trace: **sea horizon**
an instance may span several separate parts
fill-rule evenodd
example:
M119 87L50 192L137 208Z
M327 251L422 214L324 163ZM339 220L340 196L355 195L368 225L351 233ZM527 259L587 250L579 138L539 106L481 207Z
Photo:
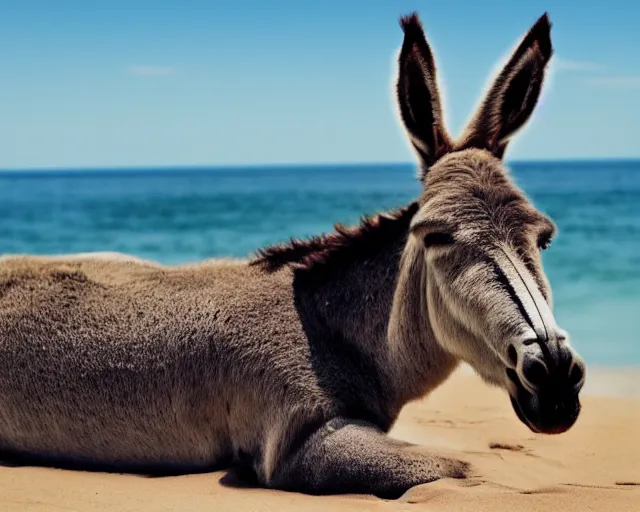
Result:
M202 172L240 170L268 170L295 169L299 171L309 169L364 167L397 167L401 168L410 167L418 167L417 161L392 161L356 161L296 162L268 163L194 164L158 164L98 166L94 165L52 166L42 166L11 168L0 168L0 174L25 173L29 174L52 173L94 173L113 172L118 173L141 172L148 173L186 171ZM605 163L622 165L627 164L640 163L640 156L635 157L603 157L593 158L573 157L505 160L505 165L508 169L512 166L530 166L554 164L569 165L585 164L591 166Z

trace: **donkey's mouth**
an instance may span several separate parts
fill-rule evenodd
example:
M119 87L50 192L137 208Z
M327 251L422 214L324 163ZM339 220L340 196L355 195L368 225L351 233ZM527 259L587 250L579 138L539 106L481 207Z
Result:
M532 423L528 421L521 408L518 402L514 398L510 396L511 403L514 410L519 420L527 426L531 430L535 433L541 433Z
M517 389L515 395L510 394L512 406L519 419L531 430L536 433L551 434L560 434L572 427L578 418L581 407L578 394L575 390L550 389L544 390L536 394L531 394L519 382L515 382Z

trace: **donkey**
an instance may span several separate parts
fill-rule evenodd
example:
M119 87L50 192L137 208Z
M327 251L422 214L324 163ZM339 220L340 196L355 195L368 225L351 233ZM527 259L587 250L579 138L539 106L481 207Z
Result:
M443 124L433 56L416 13L400 19L405 37L400 54L397 93L401 117L420 161L423 190L417 201L395 212L365 218L357 228L336 227L335 233L262 249L251 261L211 260L185 266L166 266L124 255L10 256L0 262L0 451L5 455L62 466L136 472L187 472L236 467L250 471L261 486L312 493L369 493L388 498L398 497L410 487L445 477L464 478L469 467L465 463L386 437L404 404L426 395L447 378L461 361L469 363L486 382L505 389L519 418L534 432L556 434L569 429L578 418L585 366L553 319L550 289L542 269L540 251L548 246L555 227L511 181L501 161L510 136L528 120L539 96L546 67L551 56L550 23L546 13L532 26L509 60L459 141L451 140Z

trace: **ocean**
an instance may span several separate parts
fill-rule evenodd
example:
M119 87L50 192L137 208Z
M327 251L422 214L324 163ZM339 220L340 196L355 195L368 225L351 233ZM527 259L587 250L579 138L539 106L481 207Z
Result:
M223 256L246 257L262 246L296 237L304 237L330 231L334 222L357 223L360 216L404 205L416 197L420 189L413 164L206 169L174 169L55 171L10 171L0 173L0 253L52 254L94 251L120 251L170 264ZM570 332L573 344L590 365L640 365L640 332L636 323L640 317L640 161L592 161L580 162L510 163L513 176L539 209L550 215L559 227L559 235L544 256L545 268L553 289L557 323Z

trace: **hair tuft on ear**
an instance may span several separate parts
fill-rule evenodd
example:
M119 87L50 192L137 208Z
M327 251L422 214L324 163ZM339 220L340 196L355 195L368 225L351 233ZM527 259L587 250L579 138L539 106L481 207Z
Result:
M417 41L424 39L424 32L422 24L416 12L410 14L400 18L400 25L404 32L405 38L410 40Z

